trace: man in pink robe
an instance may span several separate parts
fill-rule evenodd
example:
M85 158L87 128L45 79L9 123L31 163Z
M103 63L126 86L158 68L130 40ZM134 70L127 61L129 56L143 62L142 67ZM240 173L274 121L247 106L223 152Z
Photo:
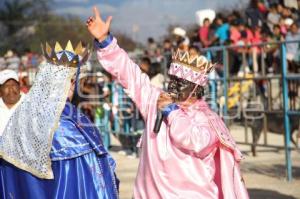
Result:
M188 53L178 51L170 68L171 81L168 89L169 93L165 93L151 85L149 78L146 74L142 73L139 67L130 59L125 51L118 46L117 40L108 32L112 18L108 17L107 21L103 21L98 10L94 8L95 17L90 17L87 21L88 29L95 39L97 50L98 59L103 67L128 91L129 95L136 104L144 118L146 126L141 142L141 157L134 188L134 199L215 199L219 198L230 199L248 199L248 194L240 173L239 164L242 156L227 128L219 116L210 109L205 101L201 98L203 94L203 88L207 83L208 72L212 69L213 65L202 56L198 57L189 57ZM165 117L158 133L153 132L157 116L161 111ZM196 67L192 66L196 59Z

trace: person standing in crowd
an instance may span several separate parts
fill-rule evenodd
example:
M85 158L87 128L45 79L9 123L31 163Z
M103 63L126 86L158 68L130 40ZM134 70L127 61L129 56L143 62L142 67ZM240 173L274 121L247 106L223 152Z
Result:
M280 19L280 15L277 12L276 5L274 4L275 5L271 5L269 11L268 15L267 16L267 22L270 30L272 30L274 25L277 25L278 24Z
M264 21L263 16L259 9L259 0L252 0L249 2L249 6L245 11L248 24L251 28L258 27L256 26L261 26L263 22Z
M13 70L18 73L19 71L19 69L21 61L19 57L17 55L13 50L9 50L5 55L6 61L7 69Z
M0 124L0 136L1 136L4 130L9 119L17 107L22 101L25 95L21 93L19 79L17 74L15 71L6 69L0 72Z
M207 18L205 18L203 22L203 24L199 29L199 33L198 31L199 37L199 38L203 47L208 47L210 44L209 40L210 26L210 20Z
M149 77L151 81L151 84L157 87L158 88L163 89L164 85L164 80L165 82L164 76L160 73L161 71L161 64L156 62L157 63L151 63L151 60L147 57L145 57L141 59L140 68L142 72L146 73Z
M177 28L174 28L173 32L172 32L175 37L176 41L176 45L179 46L177 47L183 50L187 50L190 44L190 40L187 35L185 30L180 27L175 27Z
M295 67L294 67L293 63L299 61L299 44L297 43L287 43L286 45L287 55L287 59L291 64L291 68L293 71ZM298 25L295 23L293 23L290 28L290 30L287 34L286 37L286 41L299 41L300 39L300 35Z
M229 25L225 20L222 15L219 15L215 20L217 27L215 31L214 35L210 42L211 43L215 43L217 41L218 44L221 45L225 44L226 40L227 42L229 38L229 33L230 27Z
M112 16L105 21L101 17L97 8L94 7L94 17L90 17L87 21L87 28L95 40L99 63L128 91L129 95L136 104L144 118L145 124L145 131L141 139L141 153L139 166L134 188L134 199L185 198L202 198L249 199L248 194L242 179L238 163L242 159L242 155L225 125L219 116L211 110L203 99L204 89L208 82L208 73L212 70L214 65L201 55L190 57L188 52L179 50L174 54L169 73L171 79L168 88L168 93L163 92L151 85L149 77L141 71L139 67L129 58L127 53L117 45L117 41L109 32ZM162 115L161 123L156 119L158 115Z
M172 50L173 48L172 43L169 39L165 39L163 43L163 55L164 55L166 64L164 68L162 68L163 74L166 74L167 70L170 65L172 57Z

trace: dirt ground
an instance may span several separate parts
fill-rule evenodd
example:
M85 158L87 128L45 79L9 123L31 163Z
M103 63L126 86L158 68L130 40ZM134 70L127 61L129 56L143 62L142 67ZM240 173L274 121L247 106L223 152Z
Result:
M285 151L272 148L260 147L257 148L258 157L252 157L249 146L239 144L240 148L245 155L246 159L242 162L241 167L246 185L251 198L256 199L300 199L300 152L295 150L292 151L292 160L293 170L292 168L293 178L292 182L287 182L286 178L285 159ZM138 159L133 157L124 155L117 152L118 144L115 140L113 144L115 146L111 152L117 163L117 175L121 182L120 187L120 199L131 199L134 182L138 165ZM245 138L244 128L239 126L233 126L230 128L233 135L238 142L243 142ZM283 136L268 133L268 144L283 146ZM263 136L261 136L260 143L263 143ZM251 140L251 135L248 135L249 140Z

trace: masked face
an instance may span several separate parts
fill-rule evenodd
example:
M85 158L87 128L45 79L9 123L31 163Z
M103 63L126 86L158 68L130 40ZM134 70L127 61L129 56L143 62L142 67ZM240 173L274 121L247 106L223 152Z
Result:
M195 87L195 85L187 80L182 79L175 76L170 76L170 81L168 87L168 93L173 97L175 101L180 102L185 101L190 95L193 91Z

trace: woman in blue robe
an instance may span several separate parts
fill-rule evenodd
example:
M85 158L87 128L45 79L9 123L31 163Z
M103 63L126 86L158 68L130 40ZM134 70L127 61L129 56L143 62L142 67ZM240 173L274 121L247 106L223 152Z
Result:
M52 168L55 179L40 179L27 172L16 167L0 158L0 199L78 199L118 199L118 180L115 175L115 162L105 149L102 142L101 135L98 130L90 120L78 110L68 100L61 115L59 126L55 133L53 138L50 156L52 163Z
M54 49L46 43L44 53L47 62L40 66L33 85L29 92L10 118L0 139L0 199L118 199L118 180L115 174L115 162L105 149L103 145L100 133L93 123L73 105L70 102L79 79L82 64L86 61L89 55L89 48L83 48L80 42L74 51L70 40L64 50L57 42Z

